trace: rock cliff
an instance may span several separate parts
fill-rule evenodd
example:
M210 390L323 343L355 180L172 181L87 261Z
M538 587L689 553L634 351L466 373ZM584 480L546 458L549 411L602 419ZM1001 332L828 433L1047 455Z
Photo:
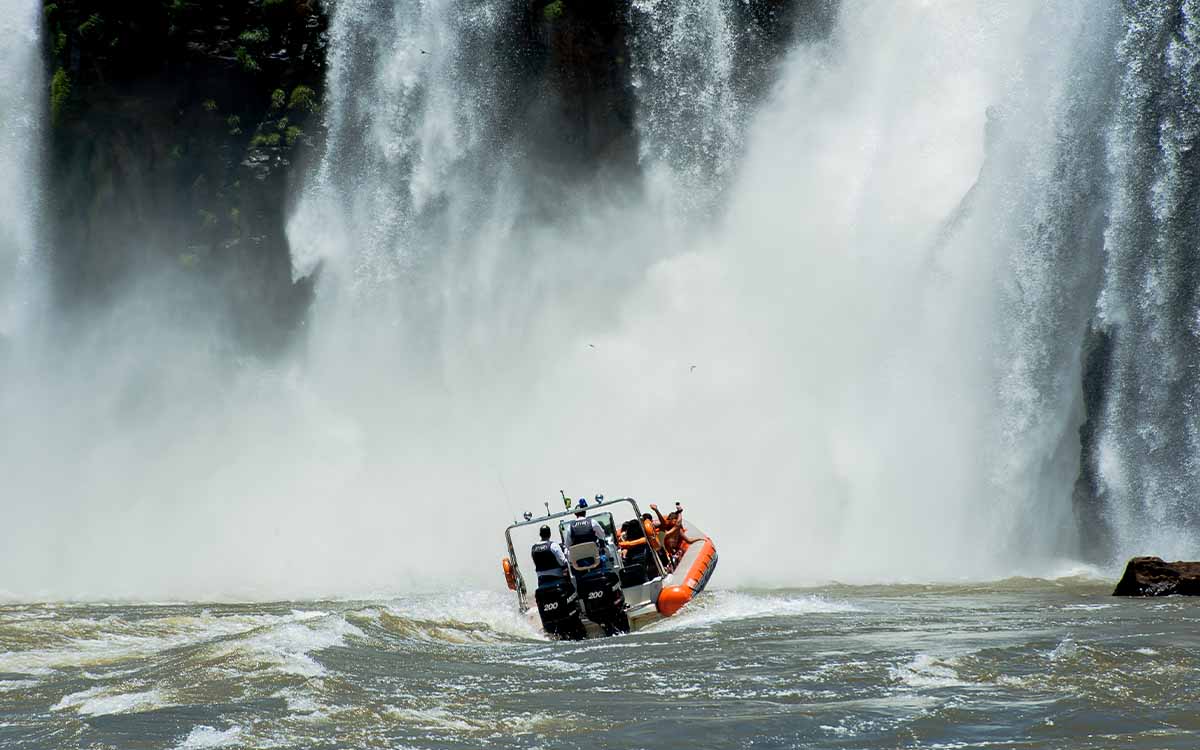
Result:
M318 133L325 60L325 15L315 0L216 0L204 3L152 0L122 3L76 0L44 4L45 53L49 70L48 233L61 307L80 309L113 296L127 284L165 272L196 277L208 291L223 296L237 332L259 343L279 342L307 297L307 287L292 284L282 226L289 188L320 142Z
M193 292L213 302L242 342L262 351L286 345L311 297L311 282L292 280L284 227L290 201L323 147L322 119L329 16L336 4L317 0L134 0L117 4L91 0L58 0L43 3L49 132L46 214L59 309L87 314L97 305L120 298L127 286L166 274L195 281ZM636 171L637 138L630 68L631 7L623 0L526 0L511 10L512 33L505 38L503 78L516 95L503 124L507 138L520 138L540 179L554 181L605 172L627 175ZM767 90L773 66L792 38L825 35L835 13L833 0L755 0L738 4L737 52L744 90L757 97Z

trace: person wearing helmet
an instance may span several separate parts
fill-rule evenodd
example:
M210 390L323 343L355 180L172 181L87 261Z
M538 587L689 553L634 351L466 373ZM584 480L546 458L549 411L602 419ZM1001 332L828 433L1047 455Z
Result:
M601 524L593 518L586 518L588 504L586 499L580 498L576 507L575 520L566 525L564 533L565 546L569 548L575 544L594 540L603 549L607 542L606 532Z
M606 566L609 560L608 549L609 544L605 530L601 524L593 518L588 518L586 514L588 506L586 499L580 497L575 515L575 519L566 525L564 532L564 543L568 549L577 544L589 542L595 542L600 553L602 565Z
M540 541L532 546L531 554L538 577L539 586L568 578L568 561L561 544L556 541L551 541L551 528L547 525L542 525L539 530L540 536Z

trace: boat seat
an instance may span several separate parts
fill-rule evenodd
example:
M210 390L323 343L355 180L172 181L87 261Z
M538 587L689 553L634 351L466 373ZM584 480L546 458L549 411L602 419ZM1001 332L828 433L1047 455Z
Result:
M626 588L643 584L647 581L646 567L640 563L628 563L619 571L622 588Z
M568 558L571 566L575 571L585 572L598 568L600 564L600 553L596 542L584 542L579 544L572 545L568 550Z

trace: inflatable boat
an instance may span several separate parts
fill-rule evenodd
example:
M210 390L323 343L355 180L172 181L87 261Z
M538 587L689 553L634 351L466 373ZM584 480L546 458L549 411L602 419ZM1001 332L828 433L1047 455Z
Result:
M717 565L717 554L712 540L684 517L681 506L665 518L652 505L653 514L644 513L632 497L606 502L598 495L590 506L583 498L574 506L564 497L565 510L540 516L525 513L524 520L514 522L505 532L508 555L501 560L507 586L516 593L518 607L550 637L570 640L613 635L636 630L676 613L704 590Z

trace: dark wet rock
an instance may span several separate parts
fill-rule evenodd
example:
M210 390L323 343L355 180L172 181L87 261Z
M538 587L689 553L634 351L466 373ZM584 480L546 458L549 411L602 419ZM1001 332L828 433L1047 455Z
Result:
M1190 562L1186 561L1166 562L1157 557L1135 557L1130 560L1122 577L1113 593L1114 596L1135 596L1200 595L1200 562Z
M1113 331L1099 326L1093 321L1085 334L1081 354L1082 363L1081 378L1084 419L1079 428L1080 460L1078 474L1073 490L1073 506L1082 536L1081 545L1083 552L1097 562L1105 558L1113 549L1112 530L1105 513L1105 485L1101 478L1099 443L1113 372L1112 358L1115 339Z
M57 0L43 4L49 107L46 232L54 254L54 282L60 309L84 316L140 279L169 273L187 279L213 312L223 317L242 340L258 349L285 343L312 294L309 283L293 283L285 227L289 197L319 152L327 34L324 5L315 0L215 0L206 3L142 0L114 4L97 0Z

